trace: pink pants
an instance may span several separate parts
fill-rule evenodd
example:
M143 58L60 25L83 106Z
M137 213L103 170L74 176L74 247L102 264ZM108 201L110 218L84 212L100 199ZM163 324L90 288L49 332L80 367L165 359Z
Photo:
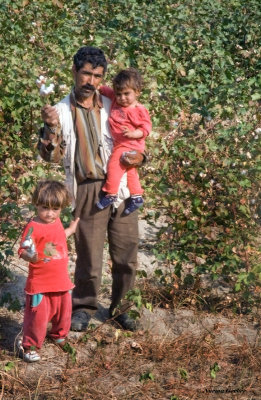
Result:
M124 173L127 172L127 184L131 195L139 194L140 196L144 191L140 185L139 176L136 167L127 168L120 163L120 157L124 151L131 151L124 146L117 146L114 148L108 163L108 169L106 182L102 189L104 191L110 194L117 194L118 192L120 181Z
M67 291L68 292L44 293L40 304L35 307L31 306L32 295L26 295L26 303L24 316L23 337L23 347L27 349L33 346L40 350L46 336L48 322L52 322L52 327L48 335L55 340L65 338L70 330L72 305L71 293Z

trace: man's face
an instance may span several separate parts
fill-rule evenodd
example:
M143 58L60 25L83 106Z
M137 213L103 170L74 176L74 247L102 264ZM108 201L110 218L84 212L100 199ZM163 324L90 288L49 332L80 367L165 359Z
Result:
M75 66L73 66L73 72L75 83L75 93L76 97L82 99L87 98L92 96L102 81L104 72L104 67L100 66L93 68L92 64L86 63L80 70L76 71Z

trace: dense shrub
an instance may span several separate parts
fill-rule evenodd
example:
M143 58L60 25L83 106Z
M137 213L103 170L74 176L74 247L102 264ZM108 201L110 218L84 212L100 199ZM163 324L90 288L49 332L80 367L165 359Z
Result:
M147 187L147 205L159 209L153 216L166 215L167 227L162 233L155 252L173 267L173 274L179 274L188 263L198 273L210 271L215 278L219 274L236 278L238 290L244 284L255 283L260 273L260 251L255 239L259 228L257 215L260 174L260 112L259 108L261 76L260 72L261 54L260 29L261 7L259 0L233 0L229 2L204 0L174 2L169 0L151 1L129 0L87 1L73 0L66 2L59 0L33 2L28 0L2 0L0 6L1 39L0 104L0 153L2 170L1 183L1 200L4 206L17 203L23 195L27 195L37 179L50 173L48 167L36 158L37 131L40 123L40 108L43 101L34 82L39 75L44 75L56 84L55 93L48 101L54 102L70 90L72 56L79 47L86 44L100 46L109 58L108 81L121 68L131 65L141 69L146 85L141 99L151 111L155 131L161 136L150 148L153 172L145 171L144 182ZM1 207L2 223L6 224L6 211ZM8 233L8 229L3 232L3 240ZM15 214L16 221L22 219Z

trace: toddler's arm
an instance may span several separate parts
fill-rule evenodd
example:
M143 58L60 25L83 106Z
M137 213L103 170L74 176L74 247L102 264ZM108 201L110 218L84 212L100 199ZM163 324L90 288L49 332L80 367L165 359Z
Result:
M66 238L67 238L71 235L75 233L77 226L78 223L80 218L75 219L77 220L71 221L71 222L68 228L65 229Z
M100 86L99 89L100 93L105 96L111 99L112 100L114 100L115 97L113 89L107 86Z
M138 139L144 137L142 138L146 138L149 134L151 130L152 126L150 116L148 111L144 106L140 104L137 108L136 110L137 110L135 114L131 117L131 122L136 129L132 131L128 128L125 126L122 127L123 136L130 138Z

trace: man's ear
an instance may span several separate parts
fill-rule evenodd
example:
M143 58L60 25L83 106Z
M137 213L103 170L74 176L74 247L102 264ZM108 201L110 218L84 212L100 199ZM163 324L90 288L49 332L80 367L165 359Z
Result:
M76 68L74 64L73 63L72 70L72 74L75 79L76 72Z

